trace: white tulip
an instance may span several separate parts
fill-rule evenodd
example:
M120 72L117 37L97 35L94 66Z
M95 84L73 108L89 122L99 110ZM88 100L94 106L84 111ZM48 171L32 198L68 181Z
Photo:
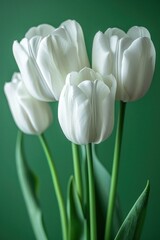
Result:
M155 65L155 49L153 44L151 40L150 34L146 28L142 27L135 27L130 28L127 34L121 30L117 28L109 28L105 33L99 32L95 35L93 43L92 59L93 65L93 70L100 72L104 76L107 74L113 74L117 81L117 89L116 98L125 102L129 101L133 101L138 99L144 96L150 87L154 71Z
M12 82L5 83L4 88L5 94L7 98L10 109L14 120L20 130L27 134L40 134L46 130L48 128L52 121L52 113L48 103L43 102L39 101L31 96L28 92L21 78L21 77L20 73L15 73L12 78Z
M59 28L55 28L49 25L45 24L32 28L26 33L26 37L22 39L22 40L19 44L18 41L14 41L13 46L13 53L19 68L22 75L23 80L27 88L31 95L39 100L46 101L53 101L58 100L61 91L65 83L65 79L67 74L72 71L78 71L84 67L89 65L89 63L84 40L83 32L80 25L76 21L72 20L67 20L61 24Z
M67 75L66 83L61 93L59 101L58 110L58 116L60 125L64 133L69 140L74 143L79 144L97 143L101 142L107 138L111 133L113 128L114 118L114 107L116 88L116 82L115 78L111 75L103 79L101 75L89 68L85 68L78 72L73 72Z

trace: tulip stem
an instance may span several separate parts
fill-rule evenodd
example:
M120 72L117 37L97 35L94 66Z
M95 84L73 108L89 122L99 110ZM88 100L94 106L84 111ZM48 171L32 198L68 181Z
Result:
M67 240L68 233L67 228L67 219L65 207L64 202L60 185L56 169L53 161L51 155L48 145L45 138L43 134L39 136L40 141L47 159L49 167L50 170L53 183L56 195L59 207L60 215L61 219L62 229L63 239L66 240Z
M125 112L126 103L125 103L121 101L120 104L119 115L118 119L116 135L114 153L112 170L112 174L111 181L109 198L107 214L106 223L105 236L105 240L111 240L111 233L113 217L116 200L116 196L118 180L119 165L120 161L120 156L122 139L124 122Z
M90 239L92 240L96 240L97 238L96 220L96 216L95 199L95 189L94 182L93 165L92 152L91 148L91 144L87 144L86 147L87 157L88 173L89 191L89 205L90 223Z
M81 202L82 202L83 198L82 189L82 180L81 169L80 165L79 150L79 146L76 144L72 143L72 151L73 157L74 173L76 186L79 197Z

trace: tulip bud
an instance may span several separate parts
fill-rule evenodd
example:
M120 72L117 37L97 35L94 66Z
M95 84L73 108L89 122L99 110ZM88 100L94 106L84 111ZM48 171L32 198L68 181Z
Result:
M7 98L10 109L15 122L20 130L27 134L40 134L46 130L48 128L52 121L52 113L48 103L42 102L35 99L29 94L21 78L21 77L20 73L14 73L13 78L12 76L12 81L8 83L5 83L4 88L5 94Z
M79 144L98 143L104 141L111 133L113 128L114 118L114 107L116 88L116 79L111 75L107 76L104 80L100 74L88 68L84 68L79 72L73 72L67 75L66 83L61 93L59 101L58 110L58 116L60 125L64 133L69 140L74 143Z
M136 100L144 96L150 87L154 71L155 65L155 49L150 37L150 35L147 29L143 27L133 27L126 33L121 30L117 28L109 28L105 33L99 32L95 35L93 43L92 59L93 65L93 70L100 72L104 76L107 74L113 74L117 81L117 89L116 98L125 102L132 101Z
M68 20L61 24L59 28L56 29L50 25L44 24L37 27L32 27L26 34L26 36L19 44L16 40L13 45L13 53L19 68L22 75L23 80L28 90L32 96L39 100L46 101L53 101L58 100L61 91L65 83L66 76L69 72L74 71L78 71L84 67L89 65L89 63L85 45L83 33L80 25L75 21Z

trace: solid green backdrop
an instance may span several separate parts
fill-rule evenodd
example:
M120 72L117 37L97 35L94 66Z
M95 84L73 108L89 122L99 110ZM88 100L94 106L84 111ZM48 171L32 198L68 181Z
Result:
M160 69L159 65L160 39L160 9L158 1L154 0L150 1L138 0L133 1L121 0L106 1L102 0L89 1L85 0L31 0L25 1L15 0L11 1L7 0L1 0L0 5L0 28L1 32L0 41L0 240L35 240L25 206L17 176L15 160L15 144L17 132L17 128L14 123L3 92L4 83L11 80L12 73L18 70L12 52L12 44L14 40L21 40L26 32L30 27L38 25L42 23L49 23L56 27L63 21L69 19L75 19L80 23L84 31L88 53L91 57L92 42L95 34L99 30L104 31L110 27L118 27L126 31L134 25L143 26L147 27L151 34L157 53L156 68L151 89L144 98L136 102L128 104L126 113L125 126L121 159L118 190L124 217L126 215L144 188L148 179L150 180L151 188L148 211L142 238L144 240L160 239L160 140L160 105L160 96L159 92L160 86ZM45 221L49 235L49 239L53 239L57 240L61 239L61 228L57 203L54 192L52 188L51 179L47 164L39 143L37 137L26 136L25 140L27 159L30 166L40 179L40 187L39 192ZM68 179L72 172L71 149L70 144L63 135L59 127L57 119L57 104L52 104L54 119L53 125L47 130L46 135L49 141L54 157L63 190L63 193L66 197L66 192ZM111 170L115 133L114 129L112 136L106 141L99 146L99 155L102 161L109 170ZM115 119L115 125L117 121L117 113Z

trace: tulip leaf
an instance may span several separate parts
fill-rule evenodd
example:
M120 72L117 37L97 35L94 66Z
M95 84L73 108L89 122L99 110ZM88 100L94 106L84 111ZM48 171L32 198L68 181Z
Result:
M68 209L68 223L69 235L68 239L71 240L87 240L87 222L84 216L81 203L76 189L75 182L73 176L70 179L69 183L68 194L67 211Z
M35 236L37 240L46 240L48 239L45 230L43 222L42 213L40 207L38 198L37 194L38 180L37 178L28 166L26 161L25 158L23 150L23 133L19 132L17 139L16 148L16 161L18 177L20 182L21 189L23 194L26 205L30 220Z
M145 218L145 216L147 208L148 201L150 188L149 184L149 180L144 190L141 194L138 199L133 206L123 223L118 232L116 238L115 236L115 240L139 240L140 238L141 232Z
M97 217L97 221L98 239L104 239L105 226L106 222L106 215L108 203L110 186L111 179L110 175L106 169L101 163L98 158L96 154L95 147L95 145L92 145L93 166L94 168L95 187L96 201ZM121 219L121 213L119 203L117 198L116 202L116 206L114 214L113 223L112 236L115 236L118 231L120 227L122 222Z

